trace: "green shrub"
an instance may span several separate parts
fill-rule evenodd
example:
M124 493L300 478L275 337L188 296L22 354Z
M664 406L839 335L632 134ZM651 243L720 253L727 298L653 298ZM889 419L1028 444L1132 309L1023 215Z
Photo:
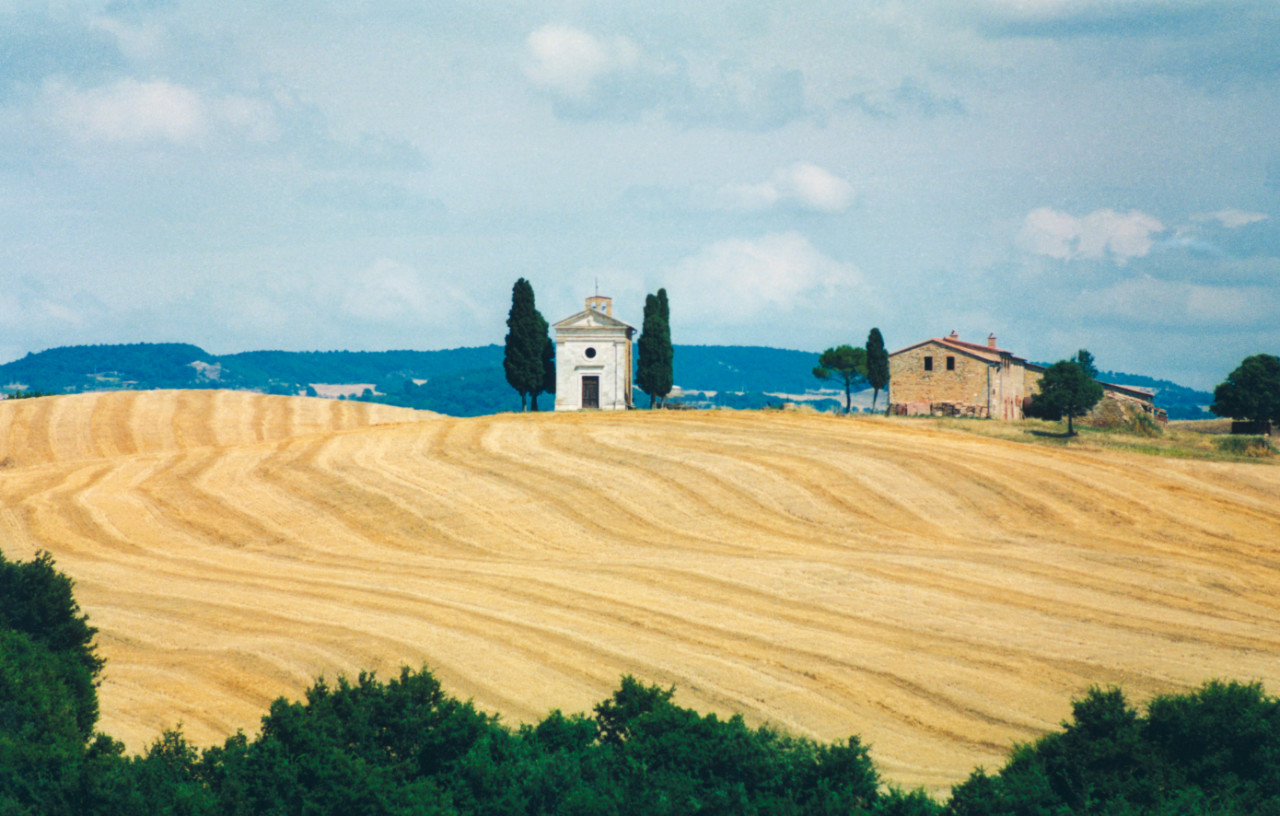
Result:
M991 777L980 770L954 789L948 812L957 816L993 816L997 814L1169 814L1198 813L1222 816L1280 812L1280 700L1265 696L1260 685L1213 682L1190 694L1155 697L1148 705L1145 717L1128 705L1119 689L1093 689L1073 706L1073 719L1063 724L1063 730L1015 749L1001 773Z
M58 658L60 682L73 694L76 717L82 741L86 741L92 736L98 715L96 685L104 662L97 656L94 638L97 630L90 626L73 596L71 579L56 569L51 554L41 551L31 562L10 562L0 552L0 630L9 630L27 635Z
M1143 412L1134 412L1127 421L1126 426L1127 430L1136 435L1151 438L1158 437L1163 434L1163 429L1159 423L1154 420L1150 414Z
M1214 439L1214 444L1220 452L1235 456L1251 458L1268 458L1276 455L1276 451L1266 437L1260 436L1230 435Z

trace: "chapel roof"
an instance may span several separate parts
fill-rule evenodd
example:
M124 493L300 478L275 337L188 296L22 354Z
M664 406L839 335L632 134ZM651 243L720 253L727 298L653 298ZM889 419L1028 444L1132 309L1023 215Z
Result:
M635 331L635 327L610 315L591 309L585 309L552 325L552 329L597 328L623 328Z

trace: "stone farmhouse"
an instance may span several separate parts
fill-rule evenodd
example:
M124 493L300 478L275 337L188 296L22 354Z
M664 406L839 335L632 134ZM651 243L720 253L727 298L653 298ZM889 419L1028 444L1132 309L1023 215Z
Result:
M612 316L612 299L597 295L587 298L584 310L554 324L556 364L556 390L555 411L599 410L625 410L633 407L632 351L635 328Z
M1026 406L1037 391L1045 368L998 347L995 334L990 334L985 345L963 341L955 331L945 338L932 338L890 353L890 412L901 415L961 416L1015 420L1023 419ZM1158 421L1166 421L1165 412L1154 407L1154 394L1146 389L1099 382L1104 387L1104 398L1085 420L1097 424L1118 424L1135 412L1145 414Z

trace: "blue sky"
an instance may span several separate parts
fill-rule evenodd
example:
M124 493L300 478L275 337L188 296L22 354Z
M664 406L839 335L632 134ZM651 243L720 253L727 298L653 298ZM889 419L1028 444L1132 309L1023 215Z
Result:
M251 349L430 349L501 342L513 281L528 277L550 322L572 314L595 288L614 297L617 315L638 325L645 293L668 288L675 343L764 345L813 350L864 338L877 325L892 349L952 331L1048 362L1089 347L1101 366L1210 388L1250 353L1280 353L1280 5L1272 0L917 0L913 2L406 2L0 2L0 362L60 344L189 341L218 354Z

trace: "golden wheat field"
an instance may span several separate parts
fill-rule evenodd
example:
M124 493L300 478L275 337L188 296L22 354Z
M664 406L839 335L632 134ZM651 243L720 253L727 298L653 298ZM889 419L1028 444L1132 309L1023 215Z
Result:
M997 767L1010 746L1052 729L1069 714L1070 700L1093 684L1120 684L1135 701L1218 677L1260 681L1280 693L1280 467L1050 449L947 431L908 421L769 412L658 412L510 415L460 419L357 403L203 391L94 394L0 402L0 551L17 560L46 548L73 579L107 660L100 728L137 750L178 722L196 744L213 744L238 729L253 731L272 698L299 695L315 677L427 664L450 691L513 722L539 719L553 708L582 712L611 693L623 673L677 689L677 702L828 740L860 733L886 779L942 791L979 763Z

